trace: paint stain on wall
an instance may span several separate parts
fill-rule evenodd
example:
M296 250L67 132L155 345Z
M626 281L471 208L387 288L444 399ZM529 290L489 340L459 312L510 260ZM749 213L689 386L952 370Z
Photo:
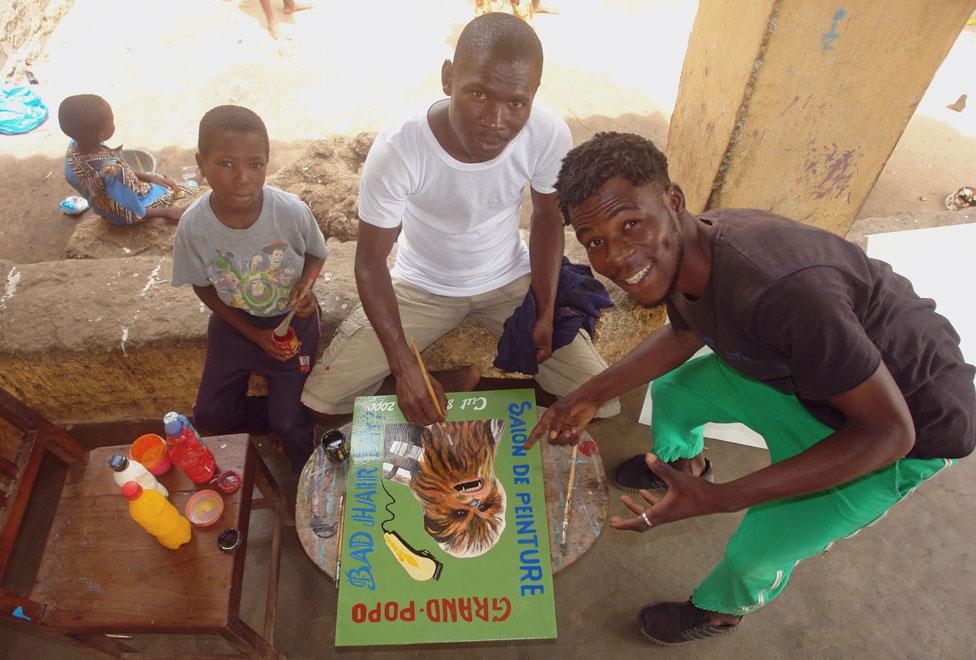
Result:
M821 39L822 45L822 52L825 53L830 50L834 50L833 42L840 37L839 28L840 22L847 17L847 13L845 9L839 7L836 11L833 17L830 30L822 35Z
M15 294L22 275L22 274L16 267L12 267L7 275L7 280L5 285L3 294L0 297L0 311L6 310L6 304Z
M805 178L816 180L813 195L815 199L838 198L845 194L856 170L855 162L857 158L857 149L842 150L834 143L819 146L811 143L809 147L803 169Z

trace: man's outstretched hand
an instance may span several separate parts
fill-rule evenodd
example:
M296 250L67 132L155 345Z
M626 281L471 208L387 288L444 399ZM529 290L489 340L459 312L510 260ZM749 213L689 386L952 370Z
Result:
M576 444L582 432L598 410L598 405L577 390L550 406L531 432L525 444L525 449L530 449L541 437L546 436L551 444L561 445Z
M646 465L666 483L668 489L664 495L655 495L647 490L640 490L639 495L650 505L646 508L640 503L626 495L621 497L622 503L636 515L632 518L611 517L611 526L616 529L644 532L655 526L701 515L722 512L720 493L722 487L673 468L652 453L646 455Z

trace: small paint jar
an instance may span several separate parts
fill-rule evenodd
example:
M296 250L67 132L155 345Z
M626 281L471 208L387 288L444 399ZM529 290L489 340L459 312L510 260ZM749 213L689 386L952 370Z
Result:
M346 440L344 435L339 429L334 429L325 433L322 437L320 441L323 446L326 456L331 463L339 464L346 460L348 456L348 451L346 447Z
M275 346L280 349L288 350L293 355L297 353L300 348L301 344L293 327L289 326L287 333L282 338L272 332L272 338Z
M219 549L224 553L231 554L239 547L243 539L243 536L240 530L236 528L229 528L222 531L217 538L217 544Z

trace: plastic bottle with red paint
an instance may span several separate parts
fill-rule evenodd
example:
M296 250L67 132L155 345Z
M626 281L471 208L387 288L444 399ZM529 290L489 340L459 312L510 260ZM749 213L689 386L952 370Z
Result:
M169 412L163 418L166 435L167 448L171 461L184 471L195 484L202 484L211 481L216 471L216 462L212 453L201 441L199 436L186 417L175 412Z

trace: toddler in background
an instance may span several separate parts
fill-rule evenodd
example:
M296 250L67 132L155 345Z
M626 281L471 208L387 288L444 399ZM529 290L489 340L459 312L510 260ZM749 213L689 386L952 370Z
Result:
M151 218L160 217L174 224L180 220L185 207L173 205L179 200L192 198L196 191L165 177L153 173L137 172L123 159L122 148L111 148L104 144L115 132L114 118L111 107L103 98L93 94L81 94L66 98L59 107L58 117L61 130L71 138L64 163L65 176L69 184L86 199L96 214L116 225L130 227L138 225Z

